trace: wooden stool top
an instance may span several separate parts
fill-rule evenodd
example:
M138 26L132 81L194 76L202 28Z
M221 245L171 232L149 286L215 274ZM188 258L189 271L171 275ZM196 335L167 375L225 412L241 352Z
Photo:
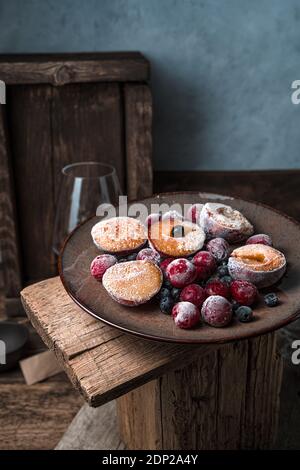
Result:
M125 334L103 323L87 314L74 303L64 289L58 276L27 287L21 293L23 305L33 325L47 346L54 351L58 360L66 372L75 387L80 391L91 406L99 406L130 391L139 386L161 375L166 371L186 365L194 359L207 354L219 347L206 345L196 346L189 346L154 342L140 339L134 336Z

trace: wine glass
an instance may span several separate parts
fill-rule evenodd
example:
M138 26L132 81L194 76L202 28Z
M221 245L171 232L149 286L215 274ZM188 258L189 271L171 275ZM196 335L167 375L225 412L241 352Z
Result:
M90 217L96 215L97 206L104 203L118 205L118 199L121 194L121 189L118 177L115 168L110 165L91 161L89 162L81 162L67 165L62 170L62 177L57 207L54 230L53 243L53 251L58 256L64 241L68 234L75 228Z

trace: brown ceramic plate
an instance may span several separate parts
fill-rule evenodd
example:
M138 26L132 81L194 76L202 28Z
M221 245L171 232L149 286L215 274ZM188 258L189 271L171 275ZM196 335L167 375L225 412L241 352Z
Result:
M100 220L97 216L91 219L76 229L68 238L62 251L60 259L60 276L67 292L78 305L87 312L100 320L125 332L130 333L153 340L182 343L221 343L255 336L275 330L294 320L300 312L300 225L292 219L268 207L253 202L207 193L187 193L167 193L140 201L149 207L154 203L182 204L201 203L211 201L225 203L239 210L254 224L256 233L268 233L273 237L274 246L285 253L288 263L287 273L278 286L265 291L277 291L280 299L280 305L274 308L267 308L261 300L255 310L255 318L253 322L244 324L234 321L228 326L224 328L215 328L202 324L197 328L189 330L182 330L174 326L172 318L161 313L156 302L152 301L147 304L136 307L125 307L117 303L110 298L100 283L92 278L89 271L91 261L99 252L93 243L90 234L92 226Z

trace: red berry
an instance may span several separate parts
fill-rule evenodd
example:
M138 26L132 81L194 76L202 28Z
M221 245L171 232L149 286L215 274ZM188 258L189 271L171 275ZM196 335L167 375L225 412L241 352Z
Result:
M160 267L163 273L165 273L167 267L173 260L174 262L174 258L166 258L160 263Z
M145 223L147 227L149 227L153 224L157 222L161 219L161 214L159 213L150 213L146 219Z
M117 259L115 256L108 254L103 254L98 256L91 262L90 269L91 274L96 280L101 281L103 276L107 269L117 263Z
M197 279L200 280L205 280L207 279L213 274L217 267L216 262L213 256L207 251L200 251L193 257L192 262L195 266L197 271Z
M227 259L229 255L229 245L227 241L225 239L221 238L215 238L211 240L206 244L206 249L211 253L216 260L218 263Z
M247 239L246 244L263 244L268 246L272 246L273 245L272 240L270 236L266 234L257 234L252 236Z
M221 296L217 295L214 295L207 298L204 302L202 306L201 313L203 320L210 325L214 327L222 327L227 325L231 321L232 317L232 305L228 300Z
M205 290L200 286L196 284L191 284L185 287L184 287L180 294L180 301L186 301L191 303L200 308L206 298Z
M255 285L247 281L240 280L236 280L231 283L230 289L232 297L235 300L241 305L249 306L253 304L257 298L258 294L258 291Z
M199 323L200 317L200 312L198 308L194 304L190 302L183 301L178 303L173 307L172 311L172 315L176 326L183 329L188 329L193 327Z
M227 298L231 297L230 296L230 289L228 285L220 280L221 279L213 279L207 283L205 288L206 296L218 295Z
M203 204L192 204L194 205L190 206L187 212L186 217L188 220L194 223L198 223L200 219L200 214L203 207Z
M138 252L136 259L139 260L144 260L152 262L156 264L158 264L160 260L160 256L159 253L151 248L145 248Z
M191 262L184 258L179 258L174 260L168 265L166 269L166 273L167 277L171 284L175 287L181 288L191 283L195 280L197 274L195 266Z

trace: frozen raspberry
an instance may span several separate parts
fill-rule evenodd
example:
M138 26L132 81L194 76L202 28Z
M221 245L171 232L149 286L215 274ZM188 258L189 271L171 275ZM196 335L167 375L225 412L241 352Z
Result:
M174 260L167 266L166 271L166 275L168 280L169 280L173 287L181 288L191 283L195 280L197 274L195 266L191 262L184 258L179 258Z
M144 260L152 262L159 265L160 257L159 253L151 248L145 248L138 252L136 259L139 260Z
M183 218L182 214L175 210L171 210L167 212L165 212L162 216L162 220L167 220L167 219L171 221L174 220L183 220Z
M200 214L203 207L203 204L192 204L194 205L190 206L187 212L186 217L188 220L194 223L198 223L200 219Z
M101 254L103 255L98 255L92 262L90 266L90 270L91 274L96 280L101 281L103 276L107 269L117 263L118 259L114 256L109 254Z
M183 329L188 329L193 327L199 323L200 317L200 312L198 308L194 304L190 302L183 301L176 304L175 305L172 310L172 315L176 326Z
M148 228L149 227L153 224L157 222L161 219L161 213L150 213L146 219L145 224Z
M174 258L166 258L160 263L160 267L163 273L164 275L166 270L166 269L169 264L173 261L174 261Z
M205 290L200 286L196 284L191 284L183 288L180 295L180 301L185 301L190 302L198 307L201 307L203 303L206 298Z
M223 282L219 279L213 279L207 283L205 288L206 296L215 296L213 295L221 296L225 298L229 298L230 296L230 289L227 283Z
M229 245L227 241L225 239L221 238L214 238L207 243L206 248L213 256L216 260L218 263L223 261L227 259L229 255Z
M214 327L223 327L227 325L231 321L232 317L232 308L231 304L228 300L221 296L217 295L214 295L207 298L204 302L202 306L201 313L203 320L210 325Z
M246 244L263 244L269 246L273 246L272 240L270 236L266 234L256 234L247 239Z
M197 271L197 280L205 280L207 279L213 274L217 267L214 257L207 251L200 251L193 257L192 261Z
M239 280L235 280L231 283L230 288L231 294L233 299L239 303L240 305L249 306L253 304L257 298L258 294L258 292L256 286L251 283L247 281Z

